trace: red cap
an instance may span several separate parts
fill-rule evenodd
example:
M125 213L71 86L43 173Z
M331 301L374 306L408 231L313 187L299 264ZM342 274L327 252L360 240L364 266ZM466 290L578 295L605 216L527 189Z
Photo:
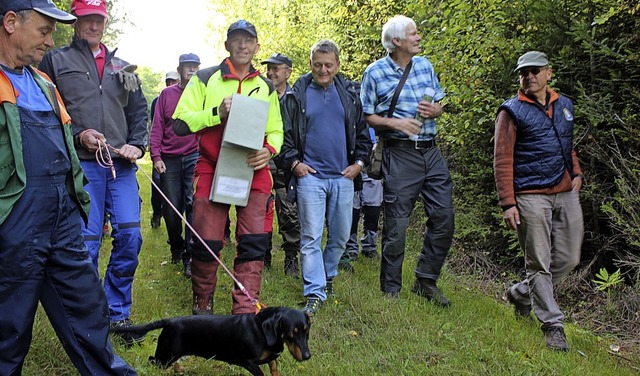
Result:
M82 16L96 14L108 18L107 7L105 0L74 0L69 11L73 14L77 16Z

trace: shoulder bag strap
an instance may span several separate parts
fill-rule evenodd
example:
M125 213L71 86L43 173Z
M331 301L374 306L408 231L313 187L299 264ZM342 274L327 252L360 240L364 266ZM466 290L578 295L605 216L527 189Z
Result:
M393 96L390 107L388 111L387 117L391 118L395 110L396 105L401 91L406 81L412 66L412 61L410 60L398 84Z

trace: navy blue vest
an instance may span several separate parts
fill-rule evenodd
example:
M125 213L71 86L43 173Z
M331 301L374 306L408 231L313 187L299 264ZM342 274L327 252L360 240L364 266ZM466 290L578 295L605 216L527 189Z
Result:
M556 101L552 103L553 109L553 117L549 118L542 107L538 104L521 101L516 96L504 102L499 109L508 111L517 123L517 135L514 153L514 188L516 192L526 190L548 188L559 184L567 170L573 177L573 163L572 159L573 139L573 105L570 100L562 96Z

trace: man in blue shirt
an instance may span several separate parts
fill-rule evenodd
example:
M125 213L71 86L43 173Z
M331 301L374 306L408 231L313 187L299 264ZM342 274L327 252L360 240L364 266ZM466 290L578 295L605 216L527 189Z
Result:
M445 97L431 64L427 58L416 56L420 51L420 38L414 21L404 16L394 16L384 26L382 32L382 44L390 54L368 66L363 76L361 94L363 109L367 123L377 131L384 143L384 151L382 168L384 181L384 220L380 279L382 292L388 296L398 298L402 284L402 265L404 257L407 227L416 199L420 196L423 202L428 220L421 253L416 268L416 281L411 291L441 306L449 306L450 302L436 284L451 244L454 230L454 213L452 197L452 182L446 162L435 144L436 128L435 118L442 114L440 102ZM388 115L392 99L399 82L406 68L410 70L406 82L401 90L392 116Z
M321 305L333 292L333 280L337 273L338 262L345 249L351 226L354 185L361 186L360 174L371 149L367 126L363 119L361 104L353 83L336 74L340 66L338 46L330 40L321 40L313 46L310 57L311 73L304 75L295 83L292 91L285 94L282 109L285 137L281 153L284 166L290 181L289 190L296 189L301 239L301 262L304 287L303 292L308 301L304 311L311 315L316 313ZM327 238L324 251L321 246L325 217L327 221Z

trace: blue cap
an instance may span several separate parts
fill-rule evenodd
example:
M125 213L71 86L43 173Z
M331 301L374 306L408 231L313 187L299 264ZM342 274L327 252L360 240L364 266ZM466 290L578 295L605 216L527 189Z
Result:
M288 66L288 67L292 67L292 61L286 55L279 53L275 53L272 55L267 59L261 62L261 64L284 64Z
M257 38L257 32L255 26L249 22L245 20L239 20L231 24L227 31L227 38L232 32L237 31L244 31Z
M195 54L191 53L188 53L180 55L179 60L179 64L188 63L195 63L200 64L200 58Z
M5 15L7 12L12 11L16 12L26 10L33 10L43 15L65 24L71 24L76 21L76 17L57 8L52 0L2 0L0 3L0 15Z

